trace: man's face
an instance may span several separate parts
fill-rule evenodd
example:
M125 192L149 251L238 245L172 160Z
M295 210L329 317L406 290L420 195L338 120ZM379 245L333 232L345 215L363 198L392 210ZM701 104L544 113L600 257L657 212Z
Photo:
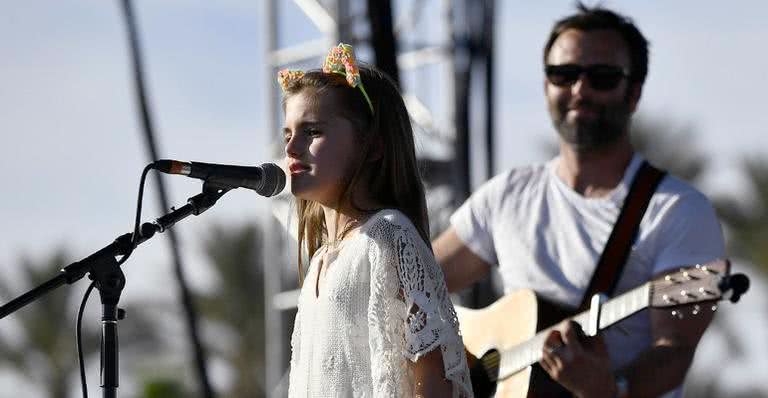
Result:
M610 30L583 31L570 29L560 34L553 44L547 57L547 64L556 76L545 79L545 92L552 121L562 140L578 152L588 152L610 147L627 134L630 116L634 112L640 93L640 85L630 85L626 75L630 72L630 58L627 46L618 33ZM588 72L579 73L580 68L587 68Z

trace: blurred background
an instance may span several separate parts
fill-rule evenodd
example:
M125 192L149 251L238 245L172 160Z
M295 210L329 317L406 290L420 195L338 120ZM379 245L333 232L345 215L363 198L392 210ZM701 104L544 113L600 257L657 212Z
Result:
M419 154L427 183L433 235L442 231L452 210L478 185L503 169L548 159L555 152L556 134L550 124L543 95L542 46L554 21L574 11L573 1L399 0L163 0L147 1L31 0L4 2L0 8L0 166L6 183L0 208L0 305L57 275L58 269L85 257L132 229L141 169L155 157L252 166L280 158L279 129L282 118L275 72L282 67L319 67L328 49L340 41L353 44L360 59L380 66L399 80L418 133ZM637 145L651 160L693 183L713 200L721 217L735 271L748 273L753 286L738 304L724 303L700 346L688 379L689 397L768 397L763 371L768 367L768 296L764 290L768 263L768 138L765 94L768 89L768 54L763 49L768 27L760 16L768 15L768 4L759 0L650 2L613 0L600 3L632 17L651 42L649 75L633 125ZM286 231L291 207L286 194L268 199L242 189L228 192L216 206L141 245L123 267L127 281L120 303L128 315L120 324L120 395L127 397L249 397L285 395L287 363L297 281L295 243ZM63 286L0 321L0 397L80 397L74 321L89 279ZM201 181L149 174L141 220L152 221L201 191ZM83 322L84 350L90 395L99 394L100 304L95 291L87 305ZM494 278L456 297L467 305L481 305L493 299Z

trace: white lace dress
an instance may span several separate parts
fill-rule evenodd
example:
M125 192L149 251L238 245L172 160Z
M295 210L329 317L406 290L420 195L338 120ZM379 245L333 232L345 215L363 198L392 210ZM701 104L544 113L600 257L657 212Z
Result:
M299 299L299 305L293 332L289 392L289 397L409 397L414 395L414 376L406 361L414 361L435 349L441 350L445 377L453 383L453 397L472 397L471 384L457 319L444 282L444 277L431 252L407 217L397 210L382 210L374 215L335 253L320 249L312 259ZM327 268L320 281L318 298L316 294L319 263L324 256Z

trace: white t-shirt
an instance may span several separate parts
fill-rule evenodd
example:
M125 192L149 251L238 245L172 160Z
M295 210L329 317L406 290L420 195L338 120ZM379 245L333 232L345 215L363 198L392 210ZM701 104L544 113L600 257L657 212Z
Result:
M572 307L578 306L593 274L597 263L618 216L634 176L644 159L635 154L621 182L610 194L600 198L587 198L572 190L555 174L559 156L546 163L511 170L494 177L473 194L451 217L451 223L460 239L477 255L490 264L498 264L505 293L524 288L532 289L546 299ZM725 251L722 232L713 208L705 196L681 180L667 174L660 184L652 198L640 225L639 232L617 286L617 294L642 284L661 271L680 266L701 263L724 257ZM629 334L612 327L603 332L613 366L618 369L632 360L651 343L649 311L642 311L617 324Z
M408 218L400 211L388 209L375 214L336 251L319 250L313 257L301 291L291 344L292 352L290 371L289 397L400 397L413 396L415 377L408 363L434 350L442 353L444 377L453 383L453 397L473 397L470 379L456 314L447 291L442 270L437 264L431 251ZM320 281L318 297L316 287L321 258L325 263L324 277Z

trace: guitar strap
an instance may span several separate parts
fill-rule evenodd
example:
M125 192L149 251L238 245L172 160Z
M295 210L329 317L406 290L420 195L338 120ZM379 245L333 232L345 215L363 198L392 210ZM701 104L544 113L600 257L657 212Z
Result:
M612 296L628 257L632 243L635 241L639 228L639 224L658 185L667 173L656 168L646 161L644 161L635 175L621 211L610 235L585 294L579 307L580 310L588 310L592 296L597 293L603 293Z

